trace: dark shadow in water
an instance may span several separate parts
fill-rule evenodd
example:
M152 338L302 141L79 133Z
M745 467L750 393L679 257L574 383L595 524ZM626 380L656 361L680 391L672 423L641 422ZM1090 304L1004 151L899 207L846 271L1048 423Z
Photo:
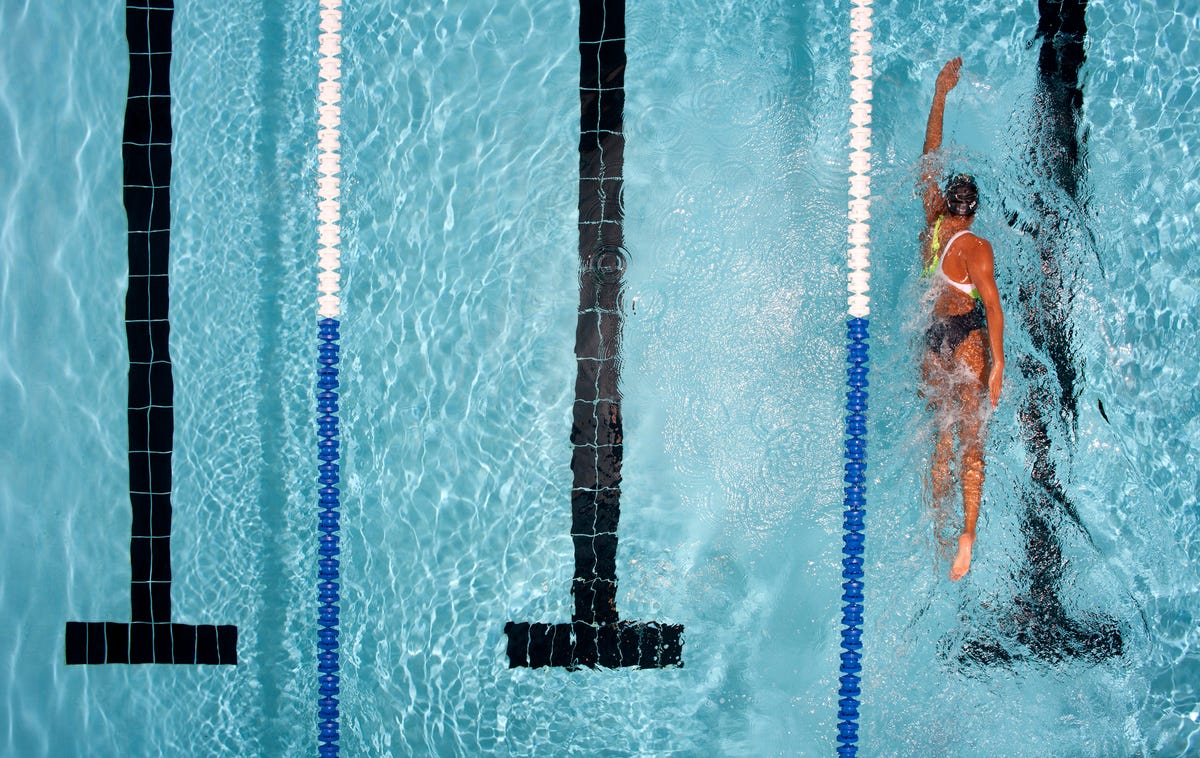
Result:
M1030 333L1035 355L1022 357L1018 366L1028 388L1018 414L1031 477L1021 496L1025 508L1019 523L1025 546L1025 561L1016 580L1020 590L1010 603L962 619L968 631L964 640L942 639L940 652L963 666L1006 666L1029 659L1052 665L1071 660L1096 663L1124 654L1124 635L1118 621L1108 614L1070 612L1061 599L1065 563L1058 525L1069 523L1091 544L1091 537L1059 479L1052 449L1052 427L1056 422L1071 441L1076 434L1081 377L1075 349L1071 315L1074 296L1073 268L1065 242L1078 234L1080 223L1055 207L1049 196L1031 187L1033 212L1026 219L1013 212L1008 221L1034 240L1040 269L1036 278L1022 284L1018 292L1019 316ZM1039 118L1030 152L1033 180L1055 185L1081 211L1087 199L1079 197L1085 174L1086 136L1081 129L1082 91L1079 76L1084 59L1086 0L1039 0Z

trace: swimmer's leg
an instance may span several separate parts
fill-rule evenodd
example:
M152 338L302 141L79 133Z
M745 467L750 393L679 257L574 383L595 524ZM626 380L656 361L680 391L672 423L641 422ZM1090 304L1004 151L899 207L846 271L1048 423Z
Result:
M942 366L936 354L928 353L923 364L924 395L932 412L935 426L934 446L930 461L928 481L932 498L932 513L935 538L943 548L947 547L943 541L944 528L949 519L949 503L952 489L951 464L954 448L954 437L952 425L948 419L945 379L946 369Z
M950 575L951 580L958 581L969 571L974 543L976 538L976 525L980 508L985 472L984 457L983 422L981 416L981 407L984 387L982 345L975 345L976 337L982 342L981 332L976 331L962 346L962 358L979 376L979 384L965 383L960 395L962 415L959 428L960 436L961 464L959 468L964 510L963 530L958 539L958 549L951 566Z
M960 475L962 487L964 514L963 530L958 539L958 548L951 567L950 578L956 581L961 578L969 571L976 534L976 524L980 508L984 474L983 445L979 437L980 423L976 421L969 424L964 424L963 454Z
M952 479L950 466L953 455L953 445L954 437L952 429L939 424L936 434L934 449L931 460L929 476L932 499L935 538L945 547L944 532L950 516L950 501L952 493Z

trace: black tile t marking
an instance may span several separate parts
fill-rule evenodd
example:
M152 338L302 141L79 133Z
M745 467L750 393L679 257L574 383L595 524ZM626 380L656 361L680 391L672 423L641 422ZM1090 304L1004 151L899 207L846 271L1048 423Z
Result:
M681 664L683 626L620 620L616 605L616 562L623 439L618 363L621 328L620 298L624 269L622 198L624 77L625 63L624 0L581 0L580 37L580 68L579 221L580 294L575 349L577 365L576 393L571 434L573 483L571 500L575 569L571 588L574 604L571 624L508 622L505 627L510 667L661 667Z
M185 664L237 664L237 627L230 625L188 625L171 623L171 488L173 433L173 380L169 353L168 274L170 235L170 202L171 140L169 77L173 7L171 0L131 0L125 7L130 58L129 86L123 139L124 199L128 220L129 286L126 299L126 326L130 362L128 406L130 490L131 507L131 622L66 622L66 664L164 663Z

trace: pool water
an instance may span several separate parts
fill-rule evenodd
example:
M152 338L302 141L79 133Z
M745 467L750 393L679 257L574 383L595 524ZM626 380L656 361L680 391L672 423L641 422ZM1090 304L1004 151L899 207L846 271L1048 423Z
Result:
M617 574L621 618L684 625L683 667L605 670L508 668L504 623L571 619L571 431L578 276L578 6L572 2L471 0L460 5L353 3L344 7L342 745L347 755L826 755L834 751L839 610L848 102L848 3L627 1L622 374L625 445ZM1091 2L1083 106L1085 161L1074 196L1044 174L1048 106L1038 86L1037 4L879 6L875 13L871 425L862 749L868 755L1186 755L1200 738L1196 503L1200 418L1197 229L1197 8ZM0 403L10 431L0 483L5 550L0 599L9 627L0 752L13 755L302 754L316 752L314 399L316 3L178 2L173 26L171 352L174 369L173 619L186 623L238 625L238 666L65 666L62 633L66 621L129 618L125 210L120 146L128 73L124 9L58 2L0 7L3 201ZM919 331L917 159L934 78L943 60L959 53L967 62L946 117L948 162L976 173L985 199L976 229L993 242L1008 328L1005 396L990 421L987 480L975 560L966 581L948 582L923 493L929 421L916 394Z

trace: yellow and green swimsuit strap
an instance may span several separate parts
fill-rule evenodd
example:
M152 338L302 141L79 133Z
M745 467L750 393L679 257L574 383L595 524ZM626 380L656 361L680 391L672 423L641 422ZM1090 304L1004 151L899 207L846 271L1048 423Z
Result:
M937 269L940 259L940 229L944 216L939 216L935 222L930 239L931 262L922 272L922 276L931 276Z

